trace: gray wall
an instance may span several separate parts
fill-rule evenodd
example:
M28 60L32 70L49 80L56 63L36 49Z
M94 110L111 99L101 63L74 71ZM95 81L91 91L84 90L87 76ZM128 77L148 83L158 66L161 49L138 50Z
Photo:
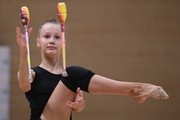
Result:
M64 0L67 6L68 14L66 23L67 55L67 65L77 65L92 69L95 73L119 80L145 82L161 85L171 97L167 100L155 100L151 98L142 104L137 104L131 97L102 95L92 95L85 93L86 107L81 113L73 113L74 120L143 120L179 120L180 116L179 112L180 100L179 88L180 82L180 26L180 1L176 0L151 0L147 1L121 0ZM0 45L7 45L11 47L11 83L10 116L11 120L29 120L29 111L30 112L28 103L23 93L19 88L16 76L19 65L19 48L16 42L15 36L16 37L15 29L17 25L23 30L19 14L20 9L24 4L29 8L31 17L30 26L32 26L34 30L30 38L31 62L32 66L35 66L39 64L41 60L39 51L36 46L37 29L41 23L50 17L56 18L58 21L56 7L59 0L0 0Z

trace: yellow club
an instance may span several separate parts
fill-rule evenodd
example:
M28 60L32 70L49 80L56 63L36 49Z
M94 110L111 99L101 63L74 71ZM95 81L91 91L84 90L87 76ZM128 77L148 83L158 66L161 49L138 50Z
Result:
M64 2L60 2L60 4L59 2L57 6L58 16L59 18L61 23L65 23L67 16L67 11L66 6Z

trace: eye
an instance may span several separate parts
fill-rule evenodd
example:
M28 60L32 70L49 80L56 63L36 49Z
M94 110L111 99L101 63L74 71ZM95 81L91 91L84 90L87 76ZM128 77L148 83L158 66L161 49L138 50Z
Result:
M60 39L60 36L56 35L58 36L55 36L56 39Z
M44 38L50 38L50 35L45 35Z

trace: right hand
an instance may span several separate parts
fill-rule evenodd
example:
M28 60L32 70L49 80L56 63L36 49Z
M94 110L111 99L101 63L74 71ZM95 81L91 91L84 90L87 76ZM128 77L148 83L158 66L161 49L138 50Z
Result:
M78 86L77 91L77 96L75 101L74 102L68 101L66 105L73 109L75 112L79 112L83 110L85 107L85 101L83 97L83 90L82 92Z
M22 52L24 52L22 51L26 52L26 39L24 33L23 35L19 27L16 27L16 39L19 46ZM33 29L31 27L28 31L28 35L30 36L30 34L31 34Z

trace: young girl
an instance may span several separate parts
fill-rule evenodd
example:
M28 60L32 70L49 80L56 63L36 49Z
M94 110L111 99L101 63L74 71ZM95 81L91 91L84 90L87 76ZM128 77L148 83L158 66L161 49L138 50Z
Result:
M40 49L42 60L40 64L31 70L32 74L33 82L29 84L28 77L28 73L26 52L25 37L17 26L16 30L17 36L16 35L17 42L20 48L20 65L18 73L18 79L20 87L25 93L26 97L30 104L31 112L31 120L67 120L72 119L71 114L72 110L76 111L80 111L84 108L85 104L83 99L83 95L80 91L80 89L87 92L91 94L106 94L119 95L132 96L139 104L145 101L147 97L152 97L156 99L166 99L169 97L166 93L162 88L162 87L151 84L146 83L132 82L127 82L119 81L104 77L93 73L92 71L82 67L76 66L71 66L66 68L68 76L63 78L62 74L63 70L59 63L62 42L61 37L61 24L54 19L47 19L40 27L38 33L37 43L37 47ZM33 28L30 28L28 32L31 34Z

